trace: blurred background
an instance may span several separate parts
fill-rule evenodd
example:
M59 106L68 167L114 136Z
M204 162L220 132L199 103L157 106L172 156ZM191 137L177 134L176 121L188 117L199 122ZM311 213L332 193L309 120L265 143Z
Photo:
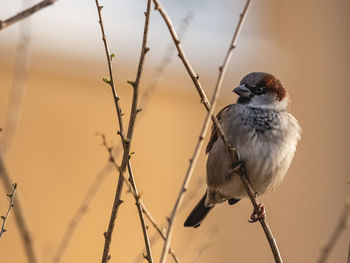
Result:
M51 262L63 234L89 188L108 161L108 155L96 133L105 133L108 142L115 146L119 145L118 126L110 89L101 79L108 74L96 9L94 1L77 1L60 0L28 19L0 31L0 125L3 137L12 88L19 80L18 69L27 67L20 119L8 150L3 157L7 170L13 181L18 183L18 197L23 203L40 262ZM253 1L225 78L217 110L237 99L231 91L245 74L254 71L263 71L275 74L288 90L292 99L292 112L303 128L303 135L294 160L283 184L271 194L261 198L265 205L269 222L285 262L315 262L336 224L349 194L349 140L350 130L349 109L350 23L349 18L350 4L348 0L270 1ZM141 196L159 225L164 225L178 194L205 116L205 111L190 79L172 47L170 35L158 12L152 11L147 54L140 90L150 98L142 102L143 111L139 115L132 145L134 174ZM249 199L232 206L223 204L216 207L198 229L184 229L183 221L205 191L205 155L203 150L177 221L172 246L182 262L273 262L273 257L260 225L246 223L252 209ZM178 29L183 32L183 47L206 92L212 94L218 72L245 1L176 0L161 1ZM142 38L146 1L106 1L101 1L106 32L111 52L116 54L113 64L117 87L125 114L124 121L128 120L132 89L125 81L135 79ZM117 173L107 165L107 173L103 180L98 179L101 185L78 226L60 262L96 262L100 261L116 185ZM144 245L136 207L132 195L125 191L122 197L124 202L119 211L111 248L111 262L146 262L142 257ZM12 213L8 219L7 231L0 240L0 262L26 262L26 257ZM330 256L329 262L346 262L349 248L349 229L342 236ZM0 19L6 19L24 8L22 1L0 1ZM151 226L150 231L154 258L158 262L163 244ZM4 215L8 206L5 188L0 184L0 214ZM26 54L18 53L19 43L25 43ZM172 55L171 63L164 68L165 63ZM34 4L28 0L24 6Z

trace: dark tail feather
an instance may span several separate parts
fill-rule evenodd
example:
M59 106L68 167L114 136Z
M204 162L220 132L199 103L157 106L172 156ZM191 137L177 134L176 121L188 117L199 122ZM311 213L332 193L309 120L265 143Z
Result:
M185 227L193 227L195 228L199 227L201 222L206 216L213 207L205 207L204 203L205 203L206 196L207 194L205 193L201 200L198 203L191 212L184 224Z

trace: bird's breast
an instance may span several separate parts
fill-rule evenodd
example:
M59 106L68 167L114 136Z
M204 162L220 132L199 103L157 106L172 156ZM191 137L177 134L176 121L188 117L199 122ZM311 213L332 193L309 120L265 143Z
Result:
M272 110L255 108L250 107L246 107L233 118L230 127L225 127L229 129L225 133L230 134L229 138L237 148L241 160L245 162L247 174L254 190L259 193L263 193L272 189L281 182L285 175L294 155L299 133L294 131L293 125L289 125L295 120L288 112L283 111L281 112ZM300 126L296 125L296 129Z

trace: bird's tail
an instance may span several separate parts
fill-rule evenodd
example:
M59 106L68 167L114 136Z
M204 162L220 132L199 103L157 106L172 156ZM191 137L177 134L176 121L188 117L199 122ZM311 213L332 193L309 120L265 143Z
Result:
M205 202L207 194L207 191L202 198L198 203L193 209L190 214L187 218L184 224L185 227L192 227L196 228L199 227L201 222L206 216L209 212L214 206L208 207L205 206Z

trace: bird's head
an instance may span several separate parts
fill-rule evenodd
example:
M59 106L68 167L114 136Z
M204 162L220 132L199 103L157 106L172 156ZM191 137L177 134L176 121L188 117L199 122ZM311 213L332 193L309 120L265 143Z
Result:
M271 74L267 73L259 72L254 72L245 76L241 81L239 86L233 90L239 97L237 103L239 104L243 104L255 107L263 107L281 109L286 109L288 106L288 96L287 92L284 88L279 80Z

